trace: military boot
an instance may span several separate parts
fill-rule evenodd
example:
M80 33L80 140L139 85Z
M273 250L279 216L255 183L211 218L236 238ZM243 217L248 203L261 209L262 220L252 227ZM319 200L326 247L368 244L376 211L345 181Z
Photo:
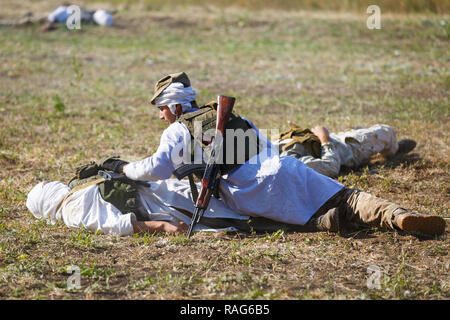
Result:
M403 231L408 232L416 232L431 235L439 235L445 233L445 220L439 216L429 215L423 215L412 212L405 212L394 216L393 219L394 225Z
M415 141L411 139L403 139L398 142L398 149L396 153L396 155L402 154L406 154L413 150L416 146L416 141Z

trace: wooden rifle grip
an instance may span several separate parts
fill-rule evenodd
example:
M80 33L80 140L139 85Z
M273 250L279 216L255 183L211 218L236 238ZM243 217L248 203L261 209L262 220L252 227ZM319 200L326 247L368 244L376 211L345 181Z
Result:
M196 205L197 207L202 208L204 207L205 198L207 194L208 186L208 181L204 179L202 179L202 184L199 195L198 194Z
M223 137L226 125L232 112L233 107L236 99L233 97L229 97L221 95L219 95L218 98L217 116L216 125L216 134L220 132L221 136Z

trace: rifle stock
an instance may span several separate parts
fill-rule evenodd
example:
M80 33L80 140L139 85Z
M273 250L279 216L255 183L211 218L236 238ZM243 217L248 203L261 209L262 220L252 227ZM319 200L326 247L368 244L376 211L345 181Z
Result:
M235 101L235 97L229 97L221 95L219 95L218 98L217 118L216 125L216 136L219 132L223 138L224 132L227 124L231 115Z

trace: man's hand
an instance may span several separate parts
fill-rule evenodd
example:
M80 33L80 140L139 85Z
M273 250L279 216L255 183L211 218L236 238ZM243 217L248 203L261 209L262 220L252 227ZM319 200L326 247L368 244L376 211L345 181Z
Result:
M133 226L134 233L141 233L145 232L149 233L156 232L179 233L183 233L188 230L188 226L184 222L180 221L175 224L170 223L165 221L138 221L133 219L131 222Z
M162 225L160 227L160 231L164 232L173 233L183 233L187 231L188 229L188 225L181 221L178 222L173 224L165 221L161 221L162 223Z
M310 129L317 137L318 137L322 144L325 143L330 142L331 140L329 133L329 132L325 127L321 126L316 126Z
M102 162L100 166L103 170L104 169L115 172L120 174L124 172L123 169L124 166L128 164L128 162L123 160L120 160L119 157L110 157Z

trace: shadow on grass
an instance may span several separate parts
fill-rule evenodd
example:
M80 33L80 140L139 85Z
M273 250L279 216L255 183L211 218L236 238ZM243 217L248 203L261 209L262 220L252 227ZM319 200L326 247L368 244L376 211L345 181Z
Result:
M396 233L401 236L412 236L416 237L420 241L436 239L434 236L429 236L420 234L416 234L408 233L398 230L399 231L386 230L375 228L368 226L357 226L355 225L341 230L337 234L339 237L347 239L363 240L372 239L378 238L390 233ZM275 232L267 232L265 233L261 232L250 234L252 233L238 232L226 232L226 235L232 238L237 237L242 240L243 239L269 239L276 238L282 234L296 234L298 233L307 235L308 234L328 233L325 231L304 231L284 230L280 229L279 231Z
M392 158L387 160L384 164L384 166L388 168L393 169L400 166L408 166L423 162L423 159L419 154L415 153L410 153L412 154L404 154L398 155Z
M434 240L438 240L444 235L438 236L429 235L417 233L406 232L399 230L388 230L367 226L351 226L339 231L339 236L343 238L350 239L372 239L376 238L381 237L388 234L395 233L402 237L413 237L420 241Z
M368 173L369 175L378 174L380 166L383 166L383 168L394 169L401 166L405 167L418 164L423 162L423 158L419 154L415 153L409 154L401 154L385 160L382 156L373 158L367 163L363 164L357 168L343 167L341 169L339 176L346 176L352 174L359 174ZM366 167L368 167L368 172L366 171Z

